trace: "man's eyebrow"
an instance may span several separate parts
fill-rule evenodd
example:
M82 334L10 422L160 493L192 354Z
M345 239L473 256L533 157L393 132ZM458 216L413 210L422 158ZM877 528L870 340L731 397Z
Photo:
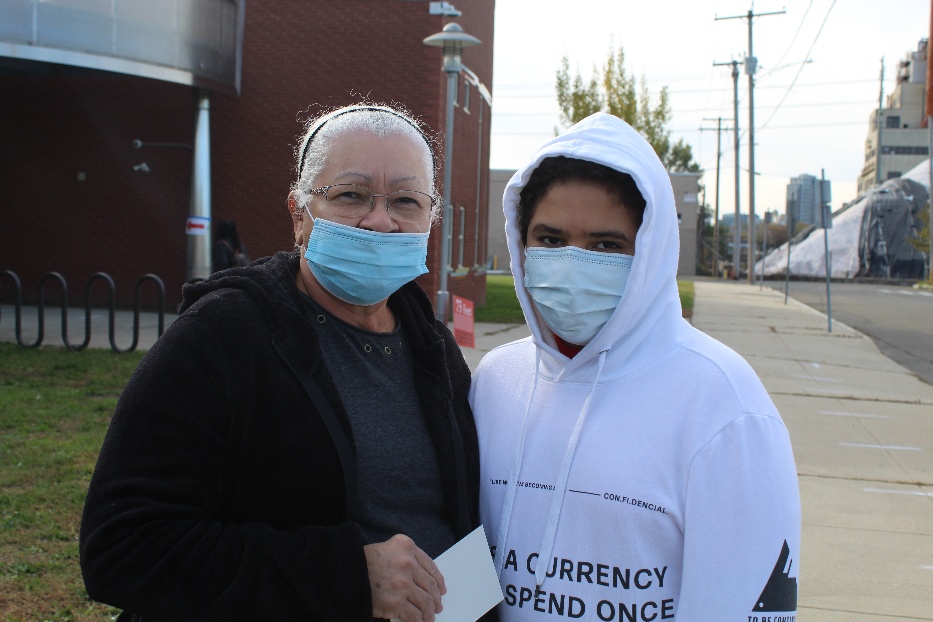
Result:
M619 230L604 230L602 231L597 231L587 232L586 236L593 238L604 238L609 237L622 239L626 240L630 240L629 236L623 232Z
M529 231L536 233L540 233L559 234L563 232L563 230L543 223L538 223Z

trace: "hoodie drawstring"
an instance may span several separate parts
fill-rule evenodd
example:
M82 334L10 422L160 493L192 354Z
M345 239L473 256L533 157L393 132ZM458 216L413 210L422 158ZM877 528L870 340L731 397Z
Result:
M538 370L540 362L540 350L536 354L533 383L531 392L522 421L520 436L512 466L507 483L506 495L501 512L497 537L498 544L495 556L497 575L501 575L506 556L504 550L509 529L512 509L517 487L517 483L523 458L523 452L527 427L527 420L535 396L538 380Z
M599 355L598 368L583 406L569 440L555 487L535 571L536 585L540 587L546 576L548 561L551 557L556 537L556 533L570 471L579 437L589 410L590 404L603 368L608 350L602 350ZM499 540L504 546L505 540L500 536ZM524 445L524 428L521 444ZM510 479L509 485L514 484ZM513 471L518 470L513 467Z

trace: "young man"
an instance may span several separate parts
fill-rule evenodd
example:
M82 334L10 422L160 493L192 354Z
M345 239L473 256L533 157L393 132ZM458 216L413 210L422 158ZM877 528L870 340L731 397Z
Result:
M676 280L679 251L677 216L669 176L648 143L622 120L600 113L585 119L544 146L507 186L504 203L512 271L532 337L490 351L475 373L471 396L480 441L481 513L506 599L498 609L504 621L571 617L590 620L746 622L753 619L795 619L801 524L796 471L787 430L757 376L743 358L682 320Z

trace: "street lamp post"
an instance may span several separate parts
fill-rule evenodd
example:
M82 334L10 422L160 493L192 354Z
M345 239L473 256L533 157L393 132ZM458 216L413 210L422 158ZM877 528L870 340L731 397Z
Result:
M443 48L443 71L447 73L447 92L444 163L443 198L444 213L442 219L442 235L440 257L440 282L436 300L435 317L446 324L449 299L447 289L447 280L449 268L450 239L452 208L450 198L453 150L454 102L456 96L458 76L462 69L462 48L481 44L480 40L464 32L458 23L448 23L441 31L422 40L425 45Z

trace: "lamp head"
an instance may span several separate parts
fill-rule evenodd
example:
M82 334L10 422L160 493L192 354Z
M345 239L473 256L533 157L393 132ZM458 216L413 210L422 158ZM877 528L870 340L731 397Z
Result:
M423 44L430 46L443 48L444 56L444 71L453 72L459 72L461 68L461 62L462 48L481 44L480 40L475 37L464 32L460 25L452 22L445 25L442 31L424 39Z

